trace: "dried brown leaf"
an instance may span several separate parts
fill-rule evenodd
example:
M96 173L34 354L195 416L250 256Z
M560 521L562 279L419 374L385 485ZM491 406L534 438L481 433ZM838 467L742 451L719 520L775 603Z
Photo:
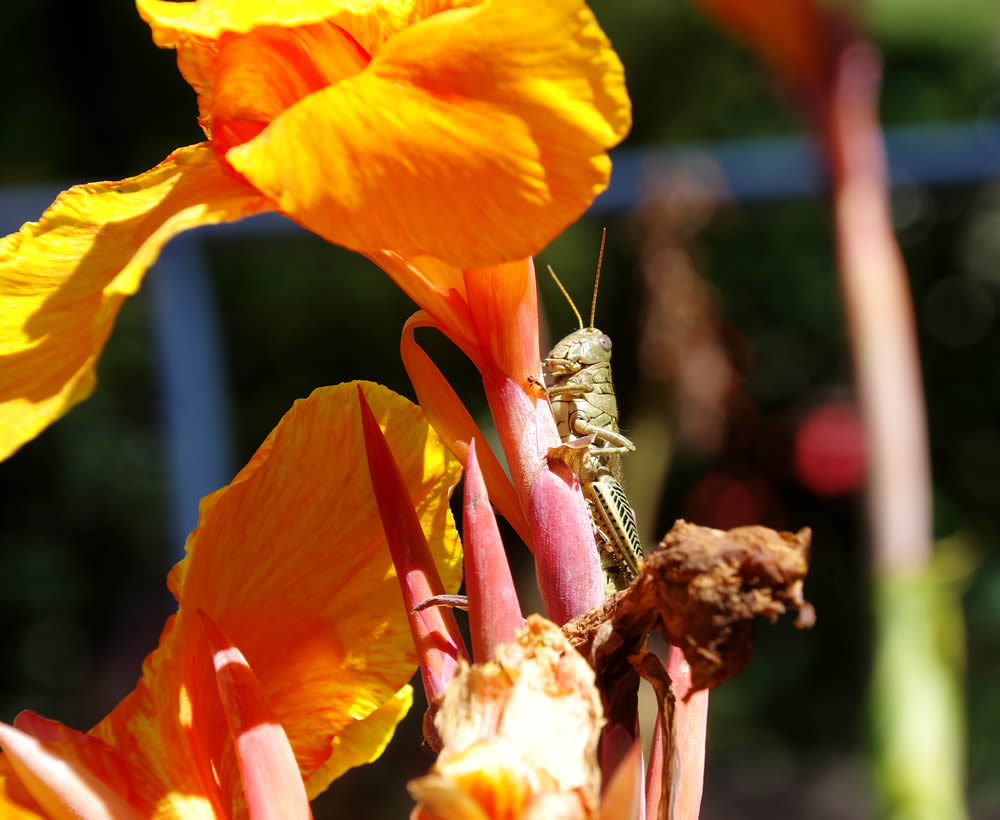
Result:
M743 670L752 655L751 630L753 619L761 615L773 621L791 607L799 611L796 627L810 627L815 619L814 609L803 597L803 581L807 571L811 531L805 528L797 533L779 532L759 525L722 531L678 521L649 559L645 568L629 589L611 598L602 606L568 623L563 629L573 644L593 664L606 688L609 684L606 673L624 669L627 657L646 633L660 630L667 641L681 648L692 671L692 692L716 686Z

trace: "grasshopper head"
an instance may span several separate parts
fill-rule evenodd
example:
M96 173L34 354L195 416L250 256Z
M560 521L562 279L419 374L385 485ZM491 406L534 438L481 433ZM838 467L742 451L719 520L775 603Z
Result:
M554 346L549 355L548 359L563 359L575 362L583 366L596 364L610 361L612 348L612 342L610 337L597 328L587 327L570 333Z

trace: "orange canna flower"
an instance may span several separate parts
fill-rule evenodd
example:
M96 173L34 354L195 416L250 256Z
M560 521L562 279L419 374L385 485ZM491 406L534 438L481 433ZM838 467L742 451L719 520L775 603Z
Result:
M427 820L442 818L564 817L633 820L644 803L656 813L664 790L685 817L696 817L701 795L708 692L697 692L689 702L677 701L670 710L671 732L654 737L654 765L643 788L641 754L634 730L617 723L604 727L600 767L588 744L566 732L566 720L555 731L566 744L555 743L545 721L579 693L539 693L532 717L507 717L508 701L535 697L528 685L525 694L508 694L494 679L505 680L513 692L528 675L508 668L501 657L511 652L500 645L522 620L493 523L476 521L485 499L491 500L533 548L540 591L549 617L558 624L603 602L603 585L589 513L583 503L578 482L546 458L549 448L559 443L550 406L539 386L538 320L534 268L530 259L480 270L461 270L435 259L410 260L389 252L374 256L423 308L405 325L401 353L422 407L448 447L466 464L465 551L469 617L476 665L471 673L462 663L441 702L433 728L445 746L431 774L410 785L419 804L413 816ZM463 404L414 338L417 327L435 327L450 337L479 368L514 482L507 479ZM682 698L691 686L690 670L676 647L661 678ZM588 767L601 768L607 779L601 802L582 783L590 776ZM568 780L553 776L551 766L579 765ZM522 641L539 623L528 618L528 629L514 641ZM605 718L599 714L594 731L599 732ZM531 729L516 732L518 722ZM495 466L480 471L483 461Z
M186 558L171 571L168 584L178 601L178 612L167 622L158 648L147 657L138 687L89 733L83 734L27 713L18 718L16 729L0 726L0 817L63 817L74 807L100 805L146 817L241 817L271 800L271 814L254 812L254 816L297 817L305 804L345 770L378 757L411 702L415 652L367 470L356 383L318 389L294 405L230 485L202 499L200 525L188 538ZM363 383L366 400L390 447L447 591L456 592L460 579L461 550L447 502L461 471L414 405L378 385Z
M630 107L619 60L583 0L495 0L459 3L376 0L362 4L324 0L203 0L194 2L137 1L158 45L176 49L180 71L196 92L206 142L178 149L154 169L127 180L79 186L63 193L41 219L0 241L0 429L0 458L8 455L93 391L95 364L123 299L137 290L143 275L170 237L192 228L275 209L336 244L374 254L389 249L408 257L432 256L458 266L488 266L533 254L580 214L607 183L611 166L606 151L622 139L630 126Z

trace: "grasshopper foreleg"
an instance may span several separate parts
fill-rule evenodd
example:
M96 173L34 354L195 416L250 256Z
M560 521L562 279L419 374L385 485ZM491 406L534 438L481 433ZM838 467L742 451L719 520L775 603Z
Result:
M556 384L547 387L547 391L550 396L555 395L567 395L573 398L584 398L590 391L589 386L585 386L572 384L568 384L560 385Z
M578 417L573 426L574 432L581 436L593 434L595 438L607 442L610 446L599 447L596 451L601 455L624 454L636 451L636 445L629 439L617 431L602 427L589 422L583 422Z

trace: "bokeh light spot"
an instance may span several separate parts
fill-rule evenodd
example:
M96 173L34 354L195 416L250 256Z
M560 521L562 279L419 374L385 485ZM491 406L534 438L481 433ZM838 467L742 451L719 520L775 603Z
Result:
M704 477L686 497L684 518L701 525L725 530L740 526L759 524L781 528L784 522L784 507L780 499L765 479L756 476L742 477L716 472Z
M864 480L867 456L864 431L854 407L846 402L830 402L815 409L804 418L795 435L795 459L796 473L801 483L817 495L838 496L857 491Z

